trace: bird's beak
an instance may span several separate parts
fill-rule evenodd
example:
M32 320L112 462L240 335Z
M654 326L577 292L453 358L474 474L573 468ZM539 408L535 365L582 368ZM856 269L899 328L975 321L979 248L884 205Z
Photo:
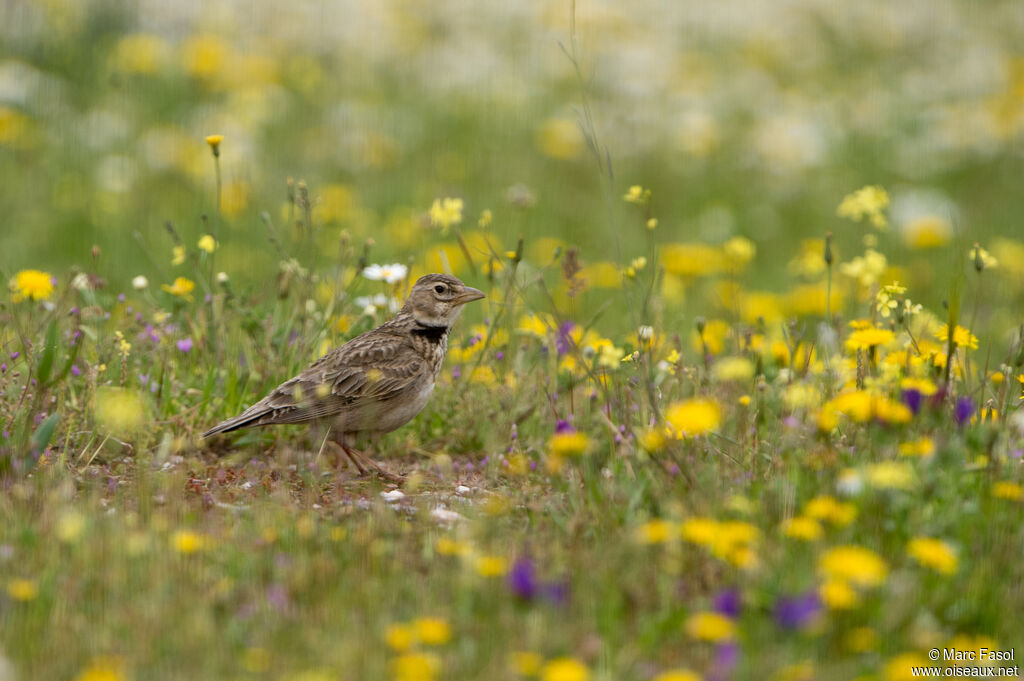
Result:
M481 291L475 288L466 286L462 293L454 298L452 302L456 305L460 305L477 300L485 298L485 294Z

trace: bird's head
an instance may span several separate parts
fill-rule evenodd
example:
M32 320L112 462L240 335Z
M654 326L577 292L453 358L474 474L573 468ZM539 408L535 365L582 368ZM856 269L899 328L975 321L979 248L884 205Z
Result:
M403 307L403 311L412 315L416 322L423 326L438 328L451 326L457 319L465 303L481 299L486 296L476 288L467 286L456 277L444 274L429 274L420 278L413 287Z

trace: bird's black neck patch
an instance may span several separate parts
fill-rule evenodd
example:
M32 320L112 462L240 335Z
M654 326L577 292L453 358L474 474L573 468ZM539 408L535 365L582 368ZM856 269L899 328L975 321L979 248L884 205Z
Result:
M449 327L445 326L432 326L417 324L410 331L415 335L422 337L434 343L440 343L443 338L448 334Z

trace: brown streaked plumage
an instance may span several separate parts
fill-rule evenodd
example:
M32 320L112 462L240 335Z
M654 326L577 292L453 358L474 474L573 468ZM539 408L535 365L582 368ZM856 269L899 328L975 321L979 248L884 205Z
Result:
M426 405L446 354L448 332L460 314L463 304L486 297L482 292L449 275L429 273L416 282L402 308L394 318L330 351L298 375L281 384L268 395L236 417L224 421L204 433L203 437L249 427L279 424L322 423L330 426L329 436L363 475L371 468L390 481L401 480L353 448L356 435L377 435L393 431L410 420Z

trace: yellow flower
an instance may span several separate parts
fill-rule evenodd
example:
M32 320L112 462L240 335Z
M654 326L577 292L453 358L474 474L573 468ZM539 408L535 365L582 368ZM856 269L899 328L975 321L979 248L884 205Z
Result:
M881 186L866 186L844 197L837 209L837 216L848 218L856 222L861 222L866 216L876 228L883 229L888 225L883 211L888 207L890 200L886 191Z
M865 478L873 487L884 489L898 489L903 490L910 489L914 483L914 477L913 470L910 465L902 462L885 461L866 466Z
M14 578L7 581L6 590L8 595L13 601L25 602L33 600L38 596L38 587L35 580L19 578Z
M687 669L671 669L663 672L654 677L653 681L701 681L701 677L697 674Z
M75 681L124 681L126 677L123 670L123 663L117 658L103 658L94 659L87 668L82 671L75 679Z
M543 664L543 657L537 653L528 651L514 651L510 656L510 666L515 673L522 676L537 676Z
M559 160L570 160L578 157L583 150L585 145L584 138L577 121L567 118L550 118L543 122L536 134L536 145L544 155Z
M934 667L934 662L930 662L928 658L918 652L906 652L893 657L884 666L884 681L915 681L920 675L919 668Z
M840 272L846 276L856 279L863 287L868 287L877 282L887 267L887 260L884 255L868 247L863 256L858 256L849 262L840 264Z
M1024 487L1017 483L1010 481L998 481L992 485L992 495L997 498L1007 499L1013 501L1019 501L1024 500Z
M823 534L822 526L813 518L802 516L797 516L785 521L782 525L782 529L785 535L789 537L806 541L815 541L821 538Z
M906 223L902 231L903 239L911 248L920 249L936 248L945 245L951 237L953 232L951 224L944 216L926 214L913 219Z
M47 300L53 292L54 288L51 274L38 270L30 269L20 271L10 280L9 287L12 293L12 301L17 302L24 300Z
M900 380L900 388L905 391L915 390L923 396L931 396L937 392L937 386L932 380L925 378L919 378L907 377Z
M385 633L385 643L393 650L397 652L403 652L409 649L415 641L415 636L413 630L407 625L400 623L396 623L389 626Z
M728 264L734 267L741 267L752 261L756 253L756 246L752 241L741 236L731 237L722 247Z
M194 282L184 277L177 277L171 285L164 284L160 287L165 291L188 301L192 300L191 292L194 290L195 286Z
M140 393L129 389L106 386L97 390L95 400L94 415L97 422L106 431L113 435L122 437L130 435L137 431L143 424L145 420L145 404Z
M908 553L922 565L944 574L951 575L957 571L958 561L956 553L950 545L938 539L927 537L918 537L909 541L907 549Z
M900 443L898 449L899 453L904 456L918 456L924 458L928 458L934 455L935 451L935 445L932 439L928 437L923 437L918 440Z
M392 662L395 681L433 681L440 671L441 663L437 656L429 653L408 653L395 657Z
M172 265L175 266L180 265L185 262L186 252L184 246L179 245L172 248Z
M712 431L718 427L721 421L721 409L715 401L705 398L695 398L671 404L666 412L666 420L673 430L677 438L689 438L704 435Z
M467 542L455 540L448 537L440 537L437 542L435 547L439 555L466 556L471 552L471 547Z
M179 530L172 535L171 544L175 551L184 555L190 555L205 550L210 544L208 537L190 530Z
M680 530L681 535L685 540L699 545L710 546L714 541L719 532L719 523L713 519L698 517L688 519L682 523Z
M574 658L563 657L551 660L542 667L540 671L540 677L541 681L587 681L590 677L590 673L587 667Z
M718 380L724 382L730 382L732 381L741 382L749 380L754 377L755 369L755 365L748 359L744 357L726 357L718 360L712 367L712 374Z
M861 587L871 587L880 585L886 578L888 571L888 566L882 558L869 549L854 545L844 545L830 549L821 555L818 562L819 571L829 579L844 580Z
M983 269L998 268L998 260L987 251L979 245L975 244L968 253L969 260L977 267Z
M851 630L844 636L843 643L844 647L850 652L857 653L869 651L875 648L878 642L879 637L877 632L873 629L869 627L858 627Z
M661 246L661 261L667 273L683 277L695 277L711 275L722 271L725 266L723 254L720 250L710 245L699 243L668 243Z
M213 134L205 137L205 141L210 147L212 151L215 156L219 155L219 145L223 142L224 136L220 134Z
M425 617L414 620L413 626L420 641L427 645L442 645L448 642L451 638L451 628L448 622L444 619L436 617Z
M651 189L645 189L639 185L634 185L629 187L628 191L622 198L627 202L639 205L645 205L650 200L651 194Z
M676 525L670 521L662 519L654 519L641 525L636 529L635 536L638 541L643 544L654 544L667 542L676 537L678 534Z
M85 529L86 523L85 516L76 511L69 511L61 515L56 524L56 534L59 540L65 543L71 544L76 542L80 537Z
M493 214L490 209L486 209L482 211L478 220L478 227L485 228L490 225L493 220ZM513 251L513 256L511 257L515 257L515 252Z
M893 332L887 329L872 328L859 329L852 332L846 340L845 345L847 350L869 349L881 345L886 345L892 342L895 337Z
M976 349L978 346L978 339L967 328L957 325L954 330L953 337L954 344L958 347L964 347L970 349ZM949 337L948 323L938 330L935 335L940 341L947 342Z
M819 588L819 595L822 601L830 608L834 610L850 609L856 605L858 597L856 591L852 588L848 582L842 579L827 579Z
M494 577L499 577L505 574L508 568L508 562L504 557L496 556L480 556L476 562L476 570L479 575L489 578Z
M434 200L429 211L429 217L432 226L439 227L446 231L450 226L458 225L462 222L463 202L462 198L445 198Z
M213 253L217 246L213 236L208 233L200 238L197 245L199 249L209 253Z
M686 633L694 639L716 642L732 639L735 635L735 623L729 618L717 612L702 611L694 613L687 618L685 625Z
M826 521L838 527L848 525L856 516L857 509L852 503L840 502L831 496L823 495L811 499L804 507L804 514L809 517Z
M550 438L548 444L549 449L552 455L559 457L570 456L579 456L585 452L589 444L587 436L584 433L576 431L568 431L557 433Z
M664 430L656 427L651 427L643 430L638 437L638 441L641 447L647 452L656 453L660 451L664 448L666 441Z

